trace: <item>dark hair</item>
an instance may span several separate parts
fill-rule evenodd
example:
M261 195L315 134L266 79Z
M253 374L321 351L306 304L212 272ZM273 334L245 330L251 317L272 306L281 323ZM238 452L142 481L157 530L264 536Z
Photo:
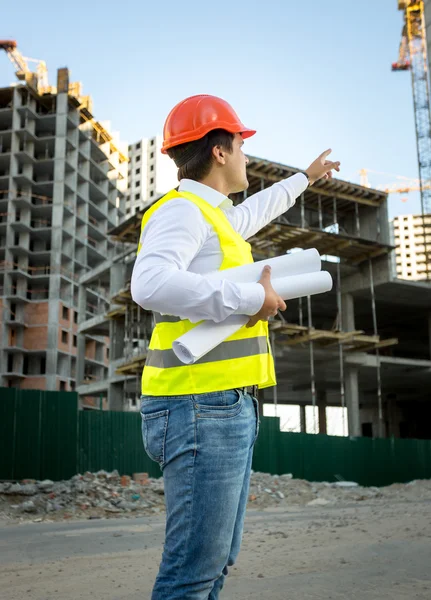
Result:
M210 132L201 139L174 147L167 151L168 155L173 159L178 168L178 180L186 178L198 181L206 177L210 172L213 162L212 149L216 146L220 146L229 153L233 151L233 146L234 134L222 129L217 129Z

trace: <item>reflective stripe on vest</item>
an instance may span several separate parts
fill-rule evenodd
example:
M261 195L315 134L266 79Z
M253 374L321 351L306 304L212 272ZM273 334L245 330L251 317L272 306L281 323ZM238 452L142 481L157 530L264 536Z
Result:
M251 328L244 327L195 363L187 365L178 360L171 347L174 340L200 324L174 316L154 312L155 324L142 377L142 391L143 395L168 396L205 393L252 385L258 385L261 389L275 384L275 370L268 337L268 324L261 321ZM141 236L137 252L141 249L142 233L152 214L167 202L179 197L193 202L201 212L203 217L211 227L218 238L222 255L221 270L253 262L251 247L233 228L224 212L219 208L215 208L198 196L187 192L178 192L173 190L147 210L142 219Z
M180 317L173 316L169 315L163 315L159 313L155 312L153 312L153 314L154 320L156 324L163 323L175 323L181 321Z
M199 360L194 364L199 364L233 359L267 353L268 349L267 338L263 336L248 339L234 340L222 343ZM166 368L179 367L188 368L185 364L178 359L173 350L148 350L146 361L146 365L148 366L166 369Z

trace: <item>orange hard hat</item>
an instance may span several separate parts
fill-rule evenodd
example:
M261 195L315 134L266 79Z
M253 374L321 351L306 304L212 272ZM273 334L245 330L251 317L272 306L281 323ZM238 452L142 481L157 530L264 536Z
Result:
M232 107L224 100L215 96L202 94L187 98L176 105L169 114L164 125L164 138L162 151L165 155L167 150L175 146L200 139L212 130L223 129L231 133L241 133L243 138L253 136L257 131L245 127Z

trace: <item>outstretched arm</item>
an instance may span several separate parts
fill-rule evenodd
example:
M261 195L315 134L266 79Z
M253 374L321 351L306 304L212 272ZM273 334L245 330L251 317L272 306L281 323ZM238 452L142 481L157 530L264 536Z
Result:
M302 194L309 185L313 185L319 179L332 177L332 169L339 171L340 163L325 160L332 150L327 150L316 159L304 173L298 173L271 186L251 196L239 205L226 211L226 215L234 228L244 239L248 239L269 223L287 211L295 204L296 198Z

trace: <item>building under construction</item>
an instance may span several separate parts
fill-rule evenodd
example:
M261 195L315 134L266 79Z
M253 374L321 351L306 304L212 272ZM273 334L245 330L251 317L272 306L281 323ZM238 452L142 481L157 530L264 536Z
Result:
M431 434L431 288L427 283L401 281L395 278L392 266L386 193L335 179L319 181L305 191L288 212L262 230L250 240L255 259L263 259L300 249L317 248L324 260L323 268L333 274L334 286L330 293L289 302L286 311L270 323L271 339L275 355L278 385L263 391L260 400L266 403L292 404L301 406L301 428L305 432L305 406L313 405L321 434L326 432L326 406L347 407L349 435L410 437L429 438ZM129 284L137 247L142 211L110 231L113 240L120 244L122 251L80 279L80 306L84 315L89 285L106 290L104 309L80 322L77 335L83 345L88 336L108 336L111 340L109 374L95 381L85 377L85 356L78 356L78 392L83 397L106 397L112 410L134 410L139 405L140 379L152 330L152 315L132 302ZM249 195L296 173L296 169L251 156L248 167ZM240 194L233 198L236 205L246 198L245 194Z
M395 248L394 259L397 276L402 279L417 281L418 280L427 280L427 276L431 271L431 265L426 263L424 248L431 244L431 215L411 214L409 215L400 215L394 218L392 222L392 231ZM427 234L425 243L425 233Z
M85 362L84 375L87 379L108 376L108 339L96 336L77 337L79 296L78 281L87 272L115 255L117 245L108 236L108 231L119 224L124 216L124 194L127 183L127 158L120 150L107 130L92 117L90 98L81 96L79 84L69 83L68 69L58 69L56 87L41 87L41 82L35 74L26 70L25 61L17 51L15 42L2 42L1 47L11 52L22 69L22 83L0 89L0 386L53 390L75 390L77 375L76 357L78 352ZM104 297L98 289L88 287L86 291L86 304L84 312L96 314Z

